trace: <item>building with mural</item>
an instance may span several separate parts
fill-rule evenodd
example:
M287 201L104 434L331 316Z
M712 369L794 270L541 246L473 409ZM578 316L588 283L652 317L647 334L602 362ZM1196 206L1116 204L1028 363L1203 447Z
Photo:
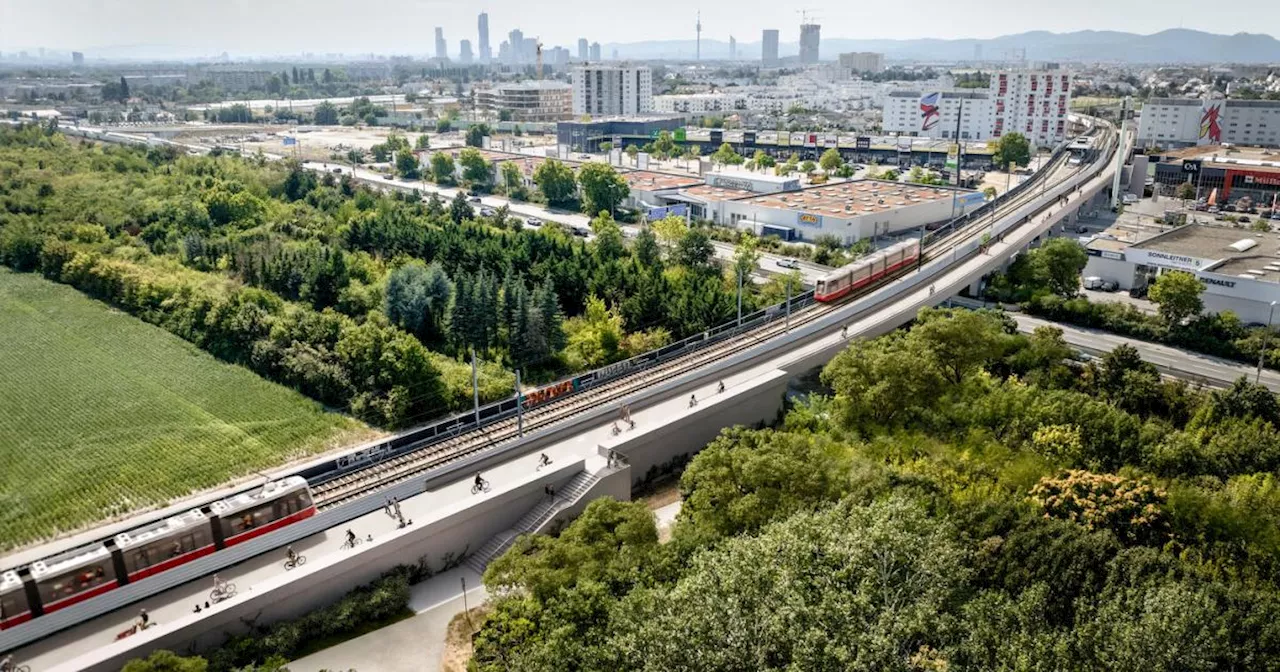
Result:
M1141 111L1137 141L1140 146L1162 148L1226 144L1269 147L1280 147L1280 101L1182 98L1153 98L1146 103Z
M947 139L956 137L957 116L960 120L959 139L995 139L1008 132L1022 133L1035 146L1052 147L1067 139L1072 75L1062 70L1011 70L993 72L987 89L905 90L891 92L886 98L882 126L885 132L908 136Z

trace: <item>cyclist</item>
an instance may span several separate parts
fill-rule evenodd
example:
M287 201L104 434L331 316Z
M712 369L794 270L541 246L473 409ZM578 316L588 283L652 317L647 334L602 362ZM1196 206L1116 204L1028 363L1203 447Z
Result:
M225 587L225 581L221 580L219 576L216 572L213 576L213 590L218 593L223 592Z
M846 326L842 326L842 330L841 333L842 339L847 338L847 331L848 329L847 324Z
M930 285L929 294L930 296L934 295L935 291L935 286L936 285L932 284Z
M612 425L611 431L613 435L617 435L621 433L621 429L615 420Z
M689 401L689 407L693 407L697 405L696 392L695 394L691 394Z
M14 668L14 664L11 655L7 655L2 659L0 659L0 672L11 672Z
M297 563L298 556L292 545L288 545L286 550L287 560L289 564L294 565Z
M149 625L149 614L145 608L141 609L137 620L138 624L137 630L145 630Z
M358 542L357 537L351 529L346 530L347 546L354 547Z
M541 453L539 458L538 465L540 467L548 466L552 463L549 457L546 453Z
M485 482L480 472L477 472L474 483L477 489L483 489Z
M723 381L721 380L718 384L717 392L722 394L725 390L725 385Z

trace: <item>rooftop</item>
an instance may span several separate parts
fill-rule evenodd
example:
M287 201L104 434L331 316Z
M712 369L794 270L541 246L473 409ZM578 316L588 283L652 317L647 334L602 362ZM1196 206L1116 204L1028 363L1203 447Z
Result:
M890 211L899 208L951 198L951 190L875 180L858 180L808 188L798 191L760 195L744 200L748 203L764 207L802 211L817 214L852 216Z
M1280 234L1241 228L1195 224L1181 227L1134 244L1137 248L1206 259L1217 260L1223 263L1200 269L1226 275L1247 275L1252 278L1270 282L1280 282ZM1232 245L1251 239L1256 244L1246 249L1232 249Z
M1200 159L1218 163L1232 159L1238 163L1273 161L1280 161L1280 151L1236 145L1229 148L1218 145L1202 145L1161 152L1166 159Z
M568 83L548 80L536 81L509 82L497 83L492 86L490 90L496 91L501 90L545 90L568 91L573 87Z
M621 173L621 175L632 189L639 189L650 191L677 189L683 187L689 187L701 184L702 180L695 177L669 174L647 171L630 171Z
M710 202L716 202L749 198L758 195L754 192L739 189L719 187L703 184L681 190L681 194L694 197Z

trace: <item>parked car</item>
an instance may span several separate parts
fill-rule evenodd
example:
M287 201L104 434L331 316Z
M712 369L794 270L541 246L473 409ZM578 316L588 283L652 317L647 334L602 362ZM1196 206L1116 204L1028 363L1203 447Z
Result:
M1126 205L1138 203L1140 199L1136 194L1128 193L1123 196L1122 200Z
M1083 285L1085 289L1099 291L1114 291L1117 285L1115 282L1106 280L1097 276L1088 276L1083 279Z

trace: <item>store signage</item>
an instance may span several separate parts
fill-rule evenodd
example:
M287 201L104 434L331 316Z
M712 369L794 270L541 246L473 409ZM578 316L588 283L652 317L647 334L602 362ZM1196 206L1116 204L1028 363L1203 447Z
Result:
M1205 276L1200 278L1201 281L1209 285L1214 285L1229 288L1234 288L1237 283L1233 280L1228 280Z
M1125 259L1125 255L1120 252L1111 251L1107 250L1101 250L1099 255L1103 258L1108 259L1123 261Z
M871 146L871 141L870 137L858 137L856 141L856 149L861 150L869 150Z
M1176 269L1193 271L1197 270L1206 264L1205 260L1183 255L1174 254L1160 251L1135 249L1128 250L1127 259L1136 264L1146 264Z
M806 213L798 213L797 220L798 225L803 226L817 228L821 228L822 224L822 217L818 215Z
M1195 160L1185 160L1182 164L1182 170L1186 173L1198 173L1201 169L1201 161Z

